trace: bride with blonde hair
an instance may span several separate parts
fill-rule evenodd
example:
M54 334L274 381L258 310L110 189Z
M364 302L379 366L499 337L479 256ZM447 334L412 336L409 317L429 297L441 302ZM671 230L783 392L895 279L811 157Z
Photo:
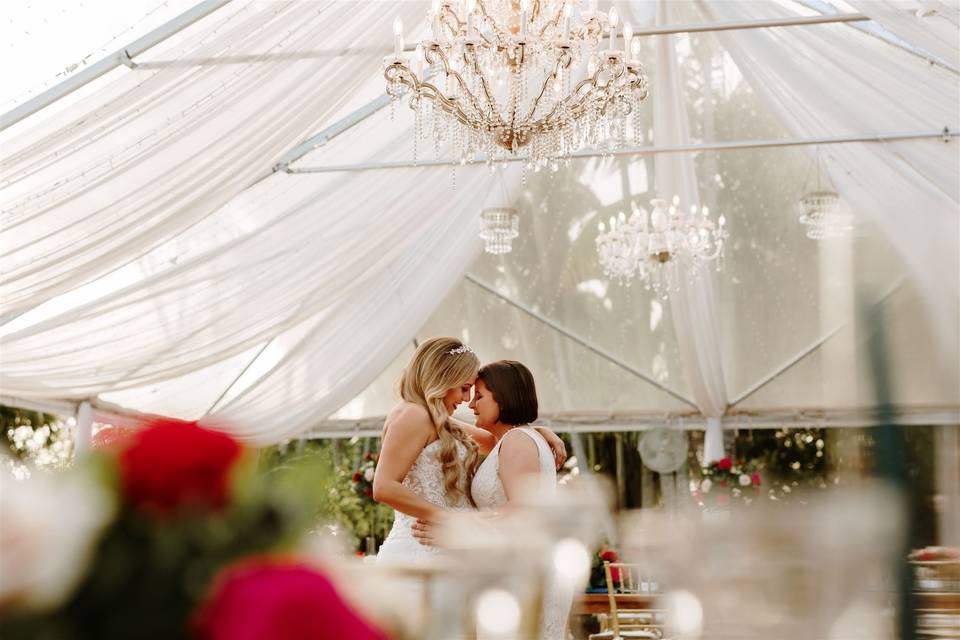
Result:
M396 509L394 524L378 554L378 562L408 562L440 553L435 547L419 544L411 529L417 520L436 521L445 511L475 509L470 490L480 455L489 453L497 441L489 432L451 418L458 405L470 401L470 392L477 378L481 363L472 349L455 338L436 336L420 344L400 380L400 401L387 415L382 434L382 445L373 483L373 498ZM540 428L540 432L548 441L559 465L566 456L563 442L551 430Z

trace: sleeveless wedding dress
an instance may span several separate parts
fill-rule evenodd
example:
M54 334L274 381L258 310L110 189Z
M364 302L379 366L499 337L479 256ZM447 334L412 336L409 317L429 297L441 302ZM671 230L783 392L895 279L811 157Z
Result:
M524 427L515 427L498 442L476 472L472 485L472 496L478 508L482 510L496 510L502 508L508 501L499 475L499 453L501 445L507 437L522 437L510 435L515 431L520 431L533 439L537 446L539 458L540 490L545 497L553 495L556 491L556 471L553 454L543 437L532 428ZM566 636L566 623L572 603L572 594L561 593L558 589L558 581L548 574L543 596L543 612L541 620L541 640L564 640Z
M423 448L401 484L423 499L446 509L455 510L473 509L465 495L461 495L456 501L448 500L443 485L442 465L439 459L440 441L435 440ZM443 551L436 547L421 544L412 534L411 526L416 522L416 518L395 510L394 523L377 556L377 563L410 563L434 558ZM467 452L465 446L458 442L456 444L459 457L463 460Z

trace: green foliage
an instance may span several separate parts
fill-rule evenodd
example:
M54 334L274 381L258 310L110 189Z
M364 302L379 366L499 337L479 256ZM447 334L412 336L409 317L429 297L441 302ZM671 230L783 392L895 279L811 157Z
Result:
M365 444L369 447L371 443L330 440L314 440L292 447L279 446L261 450L260 457L260 468L270 470L284 467L298 460L311 460L313 467L326 470L324 474L315 478L311 498L314 513L318 522L340 525L348 534L352 545L358 550L364 550L367 536L375 537L378 545L383 542L393 523L393 510L389 507L375 502L358 491L352 476L361 469Z

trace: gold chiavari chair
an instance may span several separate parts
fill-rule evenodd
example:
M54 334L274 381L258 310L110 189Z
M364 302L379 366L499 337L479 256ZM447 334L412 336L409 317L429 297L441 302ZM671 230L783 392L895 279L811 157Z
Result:
M634 639L661 640L666 638L665 631L666 610L650 607L655 597L653 582L643 576L640 566L636 564L604 561L604 569L610 606L610 614L600 614L601 632L589 635L589 640L621 640Z

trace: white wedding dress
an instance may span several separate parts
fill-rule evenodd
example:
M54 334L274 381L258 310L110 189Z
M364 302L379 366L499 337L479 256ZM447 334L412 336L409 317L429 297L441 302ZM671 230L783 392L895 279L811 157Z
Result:
M454 501L449 500L444 490L442 467L439 457L440 441L435 440L423 448L401 484L423 499L446 509L455 510L473 509L465 495ZM395 563L408 564L433 558L443 552L439 548L421 544L412 534L411 526L416 522L416 518L395 510L394 523L377 556L377 563ZM466 455L466 449L460 442L456 444L461 461Z
M508 502L502 482L499 476L499 457L500 447L507 437L521 437L512 433L518 431L526 434L536 442L539 458L539 490L545 498L552 496L556 491L557 478L553 454L543 437L532 428L522 427L515 427L498 442L476 472L472 485L472 496L478 508L482 510L498 510ZM543 614L541 620L541 640L564 640L566 636L566 623L572 603L572 594L561 593L558 589L558 581L549 574L544 588L543 603Z

